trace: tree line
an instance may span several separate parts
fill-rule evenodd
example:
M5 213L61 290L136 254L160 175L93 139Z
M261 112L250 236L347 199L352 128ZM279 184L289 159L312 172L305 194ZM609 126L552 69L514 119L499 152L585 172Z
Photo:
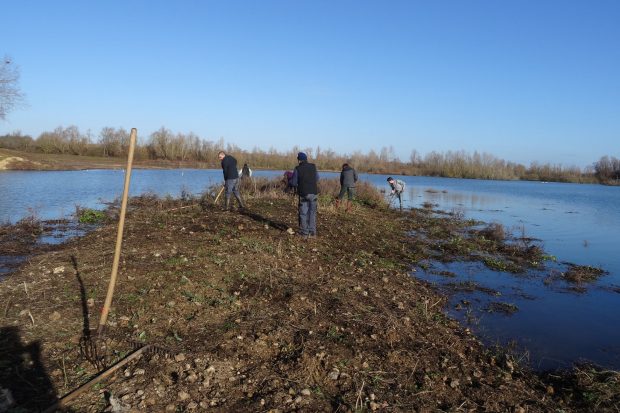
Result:
M411 151L409 159L403 161L392 146L363 153L359 150L349 154L339 154L330 149L295 146L288 150L282 151L271 148L267 150L255 147L251 150L246 150L221 139L214 141L204 139L193 133L176 133L162 126L147 137L140 139L135 152L136 159L204 163L213 167L217 166L217 152L223 150L234 155L242 163L247 163L254 168L277 169L290 169L295 163L296 154L300 151L306 152L321 170L339 170L344 162L352 164L358 171L371 173L413 175L479 179L530 180L566 182L597 182L609 184L620 184L620 160L612 156L604 156L586 168L556 164L542 164L534 162L528 166L504 160L487 153L468 153L464 151L431 152L422 157L416 150ZM51 154L65 154L82 156L125 157L128 151L129 131L123 128L103 127L96 137L89 131L83 133L75 126L69 126L42 133L35 139L18 131L0 137L0 148Z

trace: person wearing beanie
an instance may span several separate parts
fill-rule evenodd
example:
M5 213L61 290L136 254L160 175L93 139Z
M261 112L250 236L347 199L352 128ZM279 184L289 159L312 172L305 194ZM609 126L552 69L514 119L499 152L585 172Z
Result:
M402 211L402 193L404 192L405 186L405 182L404 182L400 180L396 180L391 177L387 177L387 181L391 188L391 196L397 196L399 203L400 210Z
M291 181L291 185L297 188L297 193L299 197L298 209L299 223L299 234L302 236L309 236L313 237L317 235L316 224L317 205L318 195L318 184L319 176L315 164L309 163L307 155L303 152L299 152L297 158L299 165L295 167Z
M237 168L237 160L232 156L225 153L223 150L218 153L218 158L220 159L224 177L225 195L225 210L229 210L231 206L230 204L231 194L233 194L239 203L240 208L246 208L241 198L238 188L239 180L239 176Z

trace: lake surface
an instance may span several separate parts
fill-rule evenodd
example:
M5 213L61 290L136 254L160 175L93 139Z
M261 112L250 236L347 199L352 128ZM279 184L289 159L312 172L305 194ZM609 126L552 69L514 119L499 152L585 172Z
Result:
M620 187L592 185L514 181L495 181L418 177L397 177L406 183L405 206L421 207L424 202L434 203L436 209L464 212L465 217L488 222L498 222L511 229L515 235L538 238L546 252L555 256L558 261L601 267L610 272L581 293L569 289L567 284L545 283L551 270L562 271L567 266L548 262L546 271L517 275L490 270L480 263L454 263L446 265L434 263L431 269L426 271L420 268L414 275L432 283L452 294L449 313L464 322L470 319L471 328L479 333L487 344L499 343L504 344L515 343L517 352L529 358L533 368L550 369L569 366L576 361L587 359L609 368L620 369ZM448 284L472 282L497 292L497 295L482 291L453 293ZM511 315L490 312L485 309L493 302L502 302L516 305L519 311ZM384 176L364 176L380 187L385 184ZM455 310L456 306L462 307L463 300L474 302L471 310ZM458 275L456 279L436 274L447 270Z
M546 251L564 262L602 267L610 273L581 292L576 292L563 284L545 282L551 271L562 271L566 266L549 262L547 270L517 275L490 270L477 262L442 264L432 263L429 269L417 268L414 275L446 290L451 298L449 313L470 326L488 343L514 344L517 351L523 353L535 368L544 369L569 366L576 361L586 359L610 368L620 369L620 247L620 188L592 185L510 181L487 181L439 178L394 176L406 182L405 207L420 207L425 203L433 203L436 209L452 212L462 212L466 217L488 222L499 222L519 235L538 238ZM124 170L91 170L47 172L7 171L0 172L0 220L14 222L32 213L43 219L55 219L70 216L77 206L103 209L105 203L120 197L123 188ZM131 195L149 192L163 195L180 196L182 189L197 194L222 181L221 170L137 170L132 173ZM455 292L447 286L451 283L471 281L492 291ZM498 301L515 305L519 310L511 315L487 311L490 304ZM386 176L361 174L361 179L369 181L381 188L387 189ZM282 175L283 171L255 171L255 176L273 177ZM458 274L456 279L438 275L442 270ZM320 173L323 178L338 177L336 173ZM473 304L461 310L463 301Z

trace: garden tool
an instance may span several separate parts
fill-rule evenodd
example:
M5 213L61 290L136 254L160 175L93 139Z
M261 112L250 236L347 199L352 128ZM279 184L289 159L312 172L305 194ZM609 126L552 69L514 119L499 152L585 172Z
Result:
M134 153L136 142L137 130L132 128L130 137L130 141L126 171L120 212L115 251L110 279L104 304L102 310L98 328L94 340L91 334L85 334L80 341L80 349L85 358L99 368L105 367L107 355L107 344L104 339L104 334L108 316L111 305L117 278L123 235L125 216L126 212Z

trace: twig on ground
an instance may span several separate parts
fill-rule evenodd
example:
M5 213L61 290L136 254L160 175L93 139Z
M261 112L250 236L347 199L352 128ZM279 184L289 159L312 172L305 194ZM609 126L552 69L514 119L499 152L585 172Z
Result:
M33 317L33 316L29 310L28 309L28 314L31 320L33 326L35 325L35 321Z
M9 307L11 303L11 299L10 297L7 301L7 303L5 307L4 314L5 319L8 315Z
M362 397L362 392L365 384L364 380L362 380L362 384L359 390L358 395L356 401L355 408L356 412L357 410L362 408L363 404Z

